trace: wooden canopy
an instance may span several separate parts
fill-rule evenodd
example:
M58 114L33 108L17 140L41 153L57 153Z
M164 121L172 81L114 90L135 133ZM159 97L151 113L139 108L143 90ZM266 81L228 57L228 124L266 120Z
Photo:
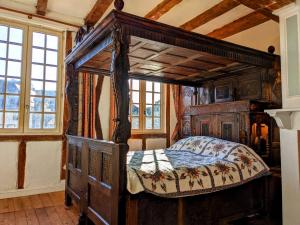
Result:
M271 54L215 39L147 19L139 17L119 11L113 10L83 41L76 46L66 59L66 64L73 64L75 71L83 71L106 75L110 75L113 53L112 55L114 38L117 38L114 31L118 30L121 34L121 42L128 45L128 51L129 66L128 70L129 77L169 83L180 84L190 86L200 86L202 82L222 77L234 75L243 70L256 67L272 68L276 57L276 55Z

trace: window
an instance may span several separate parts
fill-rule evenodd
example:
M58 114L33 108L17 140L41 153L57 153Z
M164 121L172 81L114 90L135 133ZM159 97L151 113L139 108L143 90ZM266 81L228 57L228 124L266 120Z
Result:
M162 132L163 130L163 86L161 83L148 81L141 81L133 79L129 79L130 97L130 107L129 118L131 122L132 130L134 132Z
M59 75L61 71L61 49L62 35L61 33L29 26L7 22L0 21L0 132L15 132L19 133L26 132L59 132L60 101L59 97L61 93L59 89L60 85L61 76Z

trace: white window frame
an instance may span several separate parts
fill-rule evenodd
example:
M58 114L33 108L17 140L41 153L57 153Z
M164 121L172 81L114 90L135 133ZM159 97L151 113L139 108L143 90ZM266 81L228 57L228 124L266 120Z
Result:
M21 81L21 85L19 119L19 128L0 128L0 134L19 134L23 135L30 134L46 134L51 135L60 134L62 131L62 118L63 90L62 92L64 76L63 69L63 50L64 48L63 43L64 37L62 31L57 31L47 28L40 26L36 26L28 24L21 23L8 20L0 19L0 25L10 26L22 29L23 31L23 41L22 56ZM57 66L58 70L57 72L56 91L56 127L52 129L35 129L29 128L29 122L30 90L31 77L32 45L32 36L33 32L40 32L45 34L54 35L58 37L58 62Z
M131 129L131 133L136 134L148 134L165 133L165 89L165 85L162 83L160 83L160 93L161 97L160 110L160 129L146 129L146 116L144 112L146 109L146 80L139 80L139 88L140 86L139 93L139 107L140 105L139 114L139 129ZM130 98L130 109L131 111L132 100L132 98ZM154 115L152 115L152 126L154 121L153 122ZM130 85L130 96L132 90ZM131 112L130 113L130 122L131 120Z

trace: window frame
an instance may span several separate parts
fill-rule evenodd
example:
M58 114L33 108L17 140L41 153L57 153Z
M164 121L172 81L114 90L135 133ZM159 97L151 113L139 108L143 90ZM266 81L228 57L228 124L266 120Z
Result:
M63 68L63 55L64 43L63 45L64 36L62 31L53 30L43 26L37 26L29 24L16 22L9 20L4 19L0 19L0 25L12 27L19 28L23 30L23 43L22 52L21 75L21 85L19 109L19 128L0 128L0 134L17 134L26 135L43 134L54 135L62 133L62 110L63 98L62 100L63 92L62 90L64 77ZM51 128L47 129L35 129L29 128L29 124L30 91L31 78L32 50L32 40L33 32L40 32L45 34L54 35L58 37L58 51L57 49L58 57L57 69L56 92L56 117L55 121L56 123L56 127L52 129Z
M139 81L139 103L140 107L139 114L139 122L140 128L138 129L132 129L131 127L131 133L134 134L152 134L165 133L166 128L165 123L165 86L164 84L160 82L150 81L148 82L156 83L160 83L160 93L161 97L160 110L160 129L146 129L146 116L144 112L145 112L146 108L146 92L147 94L146 88L146 84L147 80L138 80ZM129 110L131 110L132 100L132 98L130 98ZM156 92L155 91L154 93L152 88L152 99L153 97ZM130 87L130 94L131 96L132 89L131 84ZM132 112L130 112L130 121L131 123ZM137 79L132 78L131 80L137 80ZM153 114L152 116L152 120L153 120L154 116ZM153 126L154 121L152 121L152 126ZM153 100L152 101L152 105L154 105ZM151 87L154 88L154 85Z

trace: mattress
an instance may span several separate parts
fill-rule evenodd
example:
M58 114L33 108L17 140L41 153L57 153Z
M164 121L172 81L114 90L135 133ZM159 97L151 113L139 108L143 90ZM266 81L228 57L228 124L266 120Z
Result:
M205 136L195 136L179 140L169 148L156 150L136 151L129 152L127 156L127 188L130 193L135 194L145 191L162 197L179 197L196 195L209 193L222 190L244 184L252 180L269 174L269 168L257 154L250 148L242 144Z

